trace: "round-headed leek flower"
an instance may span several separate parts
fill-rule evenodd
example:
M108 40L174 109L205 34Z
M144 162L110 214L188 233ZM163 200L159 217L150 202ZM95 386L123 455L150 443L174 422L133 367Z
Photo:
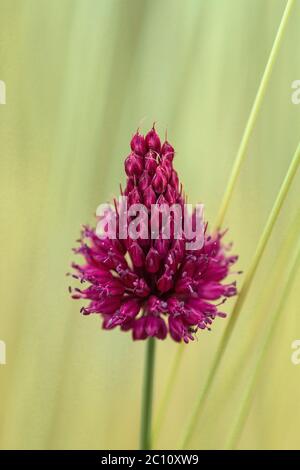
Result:
M127 178L125 191L121 190L121 197L111 210L104 214L103 234L99 234L97 230L84 225L79 248L73 250L84 257L84 264L72 264L76 272L74 277L87 284L86 288L70 290L74 299L86 299L89 303L80 310L85 316L94 313L101 315L104 330L119 327L124 331L131 331L134 341L151 337L165 339L168 333L176 342L193 340L198 329L209 329L215 318L227 316L219 308L227 298L236 294L236 282L224 283L237 256L228 255L230 246L223 243L223 233L219 232L209 235L204 222L198 226L196 222L197 213L186 211L185 197L177 173L173 167L174 149L167 140L162 144L154 126L145 137L138 132L133 137L130 144L131 152L124 162ZM115 237L106 229L112 218L115 222ZM138 218L134 217L138 207L142 207ZM121 199L126 201L126 212L123 206ZM179 224L181 229L188 226L189 230L178 230ZM187 243L197 239L201 243ZM196 226L202 233L195 231ZM177 217L179 209L181 216ZM124 232L125 225L128 230Z

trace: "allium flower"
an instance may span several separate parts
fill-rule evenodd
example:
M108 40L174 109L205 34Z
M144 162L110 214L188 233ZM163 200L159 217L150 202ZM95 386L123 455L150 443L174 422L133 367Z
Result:
M103 328L108 329L119 327L124 331L132 330L133 339L138 340L154 337L164 340L169 333L176 342L193 340L198 329L209 329L215 318L227 316L219 308L227 298L236 294L235 282L223 283L229 273L231 265L237 260L237 256L230 256L227 252L231 248L223 243L223 233L208 234L205 229L204 241L199 249L187 248L185 236L180 239L175 237L174 216L171 211L170 216L171 230L169 238L164 238L164 231L161 227L157 239L143 238L134 239L128 235L125 239L118 236L115 240L105 234L99 237L95 229L84 226L79 248L73 251L84 256L85 264L72 264L77 274L73 276L89 286L86 289L71 289L73 299L85 299L89 301L88 305L80 309L85 316L94 313L101 315ZM120 194L127 196L129 208L134 204L144 204L145 208L156 207L167 207L176 204L183 208L185 200L177 173L173 167L174 149L166 140L162 145L154 126L145 137L138 132L133 137L130 144L131 152L125 161L125 169L127 177L126 187ZM117 228L120 229L119 205L115 202L114 212ZM149 209L145 226L150 225L152 215ZM184 217L193 219L196 214L188 215L183 211ZM133 218L128 214L128 223Z

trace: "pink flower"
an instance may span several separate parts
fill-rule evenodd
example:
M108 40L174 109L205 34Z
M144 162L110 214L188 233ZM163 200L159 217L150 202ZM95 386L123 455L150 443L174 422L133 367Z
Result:
M124 331L131 330L135 340L151 337L165 339L168 333L176 342L193 340L196 332L200 329L210 329L212 322L217 316L222 317L226 316L219 308L227 298L237 294L235 282L223 282L230 273L230 268L238 257L228 255L229 247L223 243L223 233L218 232L212 235L205 232L203 245L198 249L187 249L185 238L179 239L175 236L175 219L171 212L170 219L170 237L164 238L164 228L160 227L158 236L154 239L141 237L137 239L117 237L113 239L106 235L99 237L94 229L84 225L79 247L73 251L83 256L85 263L72 265L77 274L72 275L88 287L71 289L73 299L88 299L88 304L80 310L85 316L94 313L101 315L104 330L118 327ZM129 207L133 204L143 204L149 210L145 224L150 226L151 218L150 207L166 207L176 204L183 208L184 198L177 174L173 167L174 149L167 141L162 144L154 126L144 138L138 131L131 140L131 152L125 160L125 170L127 177L126 187L122 195L127 196ZM120 222L119 206L115 204L115 213L117 228ZM128 223L133 218L128 215Z

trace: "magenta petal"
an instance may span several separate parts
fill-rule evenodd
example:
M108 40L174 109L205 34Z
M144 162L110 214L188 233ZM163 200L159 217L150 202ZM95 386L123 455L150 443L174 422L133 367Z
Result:
M159 153L161 148L161 144L160 139L154 127L147 133L147 134L145 138L146 144L148 148L149 149L153 150L158 153Z
M151 248L148 253L146 257L145 265L146 269L149 273L155 273L159 270L160 266L161 260L159 253L153 248Z
M133 137L130 143L131 148L133 152L140 155L144 155L146 151L146 143L144 137L137 132Z

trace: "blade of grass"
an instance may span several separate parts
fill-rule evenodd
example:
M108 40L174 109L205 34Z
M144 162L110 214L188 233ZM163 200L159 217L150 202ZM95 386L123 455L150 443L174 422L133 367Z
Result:
M226 329L218 348L209 372L208 378L200 394L190 418L183 438L181 448L185 448L188 444L191 438L204 403L206 399L213 380L225 351L233 330L240 311L244 303L252 283L255 274L276 221L291 184L298 168L300 160L300 143L299 143L288 170L280 189L259 241L257 248L245 277L243 284L232 312L229 318Z
M235 365L231 372L233 377L232 383L232 387L235 387L235 380L239 382L239 371L244 368L247 361L253 354L253 336L256 332L261 330L261 315L268 310L271 298L278 287L277 287L282 281L283 272L286 274L288 270L287 261L290 259L293 248L297 243L299 239L300 227L300 207L294 219L286 231L286 235L279 252L272 266L272 271L270 274L270 282L267 283L257 302L252 320L253 327L248 332L247 336L243 339L244 347L244 352L239 354Z
M280 302L268 325L266 335L262 342L258 356L257 362L256 362L250 375L248 386L242 399L240 408L237 417L235 421L226 446L226 449L232 449L236 447L244 427L251 405L257 381L258 381L262 366L272 338L272 335L277 325L277 321L282 313L290 292L293 285L294 279L300 264L300 242L299 242L290 266L288 277L284 286Z
M226 212L243 162L245 158L247 148L255 123L257 117L269 82L275 61L279 51L281 42L294 2L294 0L288 0L280 23L278 28L272 48L253 104L250 113L242 138L228 182L215 223L216 228L222 225L224 218ZM159 407L159 413L155 428L154 441L157 439L160 425L163 421L167 408L169 392L169 383L173 387L177 376L184 348L179 345L173 364L164 394Z
M238 177L241 169L242 164L245 158L248 144L264 97L271 75L274 64L279 51L280 46L285 29L295 0L288 0L270 53L258 90L253 104L250 113L236 157L229 179L221 204L216 220L215 226L217 229L221 227L223 223L225 214L227 210Z

